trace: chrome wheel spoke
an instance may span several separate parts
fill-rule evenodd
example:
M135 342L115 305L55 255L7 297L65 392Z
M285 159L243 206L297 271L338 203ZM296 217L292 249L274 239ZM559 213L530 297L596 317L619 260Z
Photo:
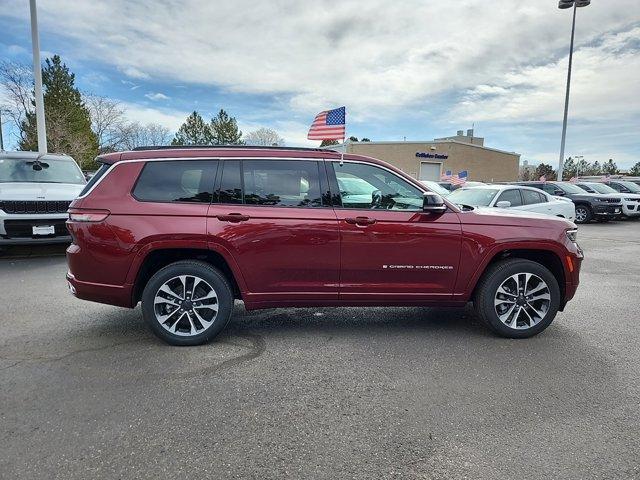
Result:
M219 308L217 294L212 286L205 279L192 275L179 275L168 280L157 290L154 300L154 311L156 319L163 328L174 335L183 336L194 336L208 329L216 320Z
M499 320L509 328L518 329L529 329L544 319L550 307L551 301L551 294L547 283L538 275L528 272L520 272L505 279L497 289L494 298L494 308Z

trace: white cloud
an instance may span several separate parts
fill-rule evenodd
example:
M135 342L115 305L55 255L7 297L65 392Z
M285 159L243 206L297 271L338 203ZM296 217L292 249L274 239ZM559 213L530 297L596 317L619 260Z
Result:
M125 109L125 114L128 120L132 121L136 121L144 124L149 123L157 123L167 127L170 131L175 132L186 119L190 112L171 109L166 109L152 108L129 102L122 102Z
M154 0L96 0L88 3L71 0L39 0L41 30L64 38L65 54L77 60L106 63L123 73L134 89L138 80L158 79L163 85L208 86L239 94L265 94L278 101L278 113L289 112L294 121L276 123L265 119L262 124L277 129L289 144L306 144L307 125L296 121L300 118L310 118L322 109L346 104L351 122L369 122L387 135L401 134L400 121L419 123L427 119L453 130L463 123L531 125L529 135L520 135L516 129L502 129L503 138L510 138L501 148L517 150L532 158L552 158L563 104L571 12L557 9L555 0L519 2L511 0L404 1L370 0L365 3L354 0L318 0L312 3L293 0L254 1ZM616 138L599 135L603 130L624 128L635 133L640 126L640 11L635 0L598 0L578 12L571 104L571 130L574 140L580 131L585 142L573 144L572 150L584 149L607 156L618 153L624 159L639 148L629 134ZM177 128L187 113L136 106L135 114L145 118L157 115L169 128ZM28 25L28 9L22 0L4 0L0 16L13 16ZM541 131L549 134L543 145L538 138Z
M481 85L495 85L511 71L516 76L529 65L542 63L551 67L561 51L566 51L570 18L566 11L559 11L553 2L515 2L511 0L461 0L453 2L426 2L415 0L400 3L383 0L355 1L320 0L311 4L290 0L259 3L248 0L206 2L194 0L139 1L105 0L84 3L68 0L41 0L41 27L70 36L81 51L74 53L113 64L131 78L144 79L154 77L180 82L220 86L233 92L283 94L290 98L290 107L310 113L329 106L347 104L354 115L369 119L379 110L395 110L427 102L440 94L466 90ZM579 12L578 46L607 31L616 31L639 19L636 0L610 0L597 2ZM5 10L22 12L21 0L8 0L16 6Z
M167 99L171 98L164 94L159 92L155 93L150 92L146 94L145 93L145 97L151 100L155 101L164 100L169 100Z

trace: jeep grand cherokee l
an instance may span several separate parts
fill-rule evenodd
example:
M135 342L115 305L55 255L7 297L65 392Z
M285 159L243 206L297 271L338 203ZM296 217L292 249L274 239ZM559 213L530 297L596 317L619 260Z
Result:
M575 293L583 254L576 243L576 226L567 220L540 215L488 212L450 203L398 169L377 159L322 150L274 148L172 148L108 154L97 158L103 164L82 195L71 203L67 225L74 241L67 249L69 269L67 276L71 292L79 298L127 307L142 303L142 316L157 336L174 345L196 345L210 340L224 328L231 316L234 299L241 299L247 309L324 306L463 306L472 300L481 319L499 335L515 338L532 336L544 330Z

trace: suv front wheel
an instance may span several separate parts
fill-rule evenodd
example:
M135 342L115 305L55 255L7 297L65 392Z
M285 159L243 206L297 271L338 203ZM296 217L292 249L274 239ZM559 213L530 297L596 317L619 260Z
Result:
M231 287L223 274L205 262L188 260L176 262L164 267L154 274L145 287L142 296L142 312L145 320L156 336L172 345L183 346L199 345L208 342L224 329L230 319L233 307L233 297Z
M557 280L551 272L541 264L526 259L511 258L499 262L491 266L480 281L474 303L477 314L493 331L502 336L510 338L525 338L538 334L549 326L555 317L560 303L560 292Z

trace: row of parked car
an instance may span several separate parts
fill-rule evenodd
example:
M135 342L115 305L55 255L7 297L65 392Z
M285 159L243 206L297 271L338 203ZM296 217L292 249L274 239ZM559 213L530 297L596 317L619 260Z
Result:
M620 218L640 218L640 180L635 181L616 178L615 179L579 180L575 182L553 181L537 181L488 184L480 182L470 182L459 188L448 182L423 182L427 187L446 197L451 201L458 204L481 208L503 208L557 216L568 219L580 224L596 221L604 222Z

